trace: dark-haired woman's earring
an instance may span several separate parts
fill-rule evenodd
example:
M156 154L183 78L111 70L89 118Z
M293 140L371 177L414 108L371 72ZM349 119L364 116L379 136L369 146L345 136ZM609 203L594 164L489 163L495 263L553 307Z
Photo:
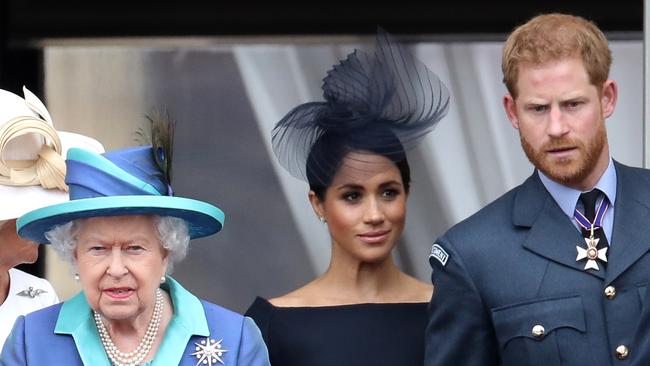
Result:
M325 218L323 217L319 217L319 220L324 223L326 222Z
M75 273L73 277L74 277L75 281L77 281L77 283L80 279L79 274L77 273Z
M166 281L166 280L165 276L161 276L160 280L160 284L164 284Z

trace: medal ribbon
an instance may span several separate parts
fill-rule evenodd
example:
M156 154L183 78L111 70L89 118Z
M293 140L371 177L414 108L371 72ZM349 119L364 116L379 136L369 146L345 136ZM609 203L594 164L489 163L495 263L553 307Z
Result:
M574 212L574 217L577 223L583 228L588 231L597 229L602 227L602 222L605 215L609 206L609 202L606 196L603 195L603 198L597 207L596 212L593 223L586 218L583 213L576 208Z

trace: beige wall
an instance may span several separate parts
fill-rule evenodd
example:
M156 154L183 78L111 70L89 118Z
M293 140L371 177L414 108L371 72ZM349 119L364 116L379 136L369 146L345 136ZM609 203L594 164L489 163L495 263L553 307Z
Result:
M47 47L44 52L45 88L46 103L57 129L85 134L99 140L107 150L133 145L133 132L137 128L131 122L141 120L144 109L142 102L143 74L142 64L143 52L130 51L121 46L118 52L112 47ZM46 276L53 285L61 299L66 300L80 290L73 278L74 272L68 264L63 262L51 248L47 248Z

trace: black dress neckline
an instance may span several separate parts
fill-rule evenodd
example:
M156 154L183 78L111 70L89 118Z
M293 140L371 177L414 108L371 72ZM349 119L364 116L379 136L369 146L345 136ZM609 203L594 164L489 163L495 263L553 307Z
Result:
M364 303L320 306L276 307L264 298L258 296L245 314L256 322L268 347L271 363L275 366L329 366L334 365L357 366L421 366L424 361L424 336L427 323L427 311L428 303Z
M338 309L345 308L364 307L368 306L372 307L393 306L410 306L419 307L423 305L427 305L429 302L395 302L373 303L375 302L345 304L329 305L303 306L277 306L272 304L268 299L258 296L257 296L253 304L260 302L265 304L277 310L291 309L295 310L302 309Z

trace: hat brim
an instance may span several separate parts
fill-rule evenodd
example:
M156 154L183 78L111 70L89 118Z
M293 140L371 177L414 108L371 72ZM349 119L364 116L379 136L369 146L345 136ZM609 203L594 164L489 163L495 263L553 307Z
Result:
M208 236L220 231L224 223L225 215L220 209L206 202L181 197L163 196L109 196L75 200L41 208L27 213L19 218L17 222L17 232L22 237L43 244L50 244L43 234L55 227L77 219L108 216L143 215L149 215L170 216L182 219L187 223L190 237L192 239Z
M0 206L0 221L18 218L26 213L39 208L68 201L68 193L57 189L46 189L40 186L18 186L0 185L0 199L2 203ZM62 145L62 150L61 155L65 157L68 149L74 147L78 147L98 153L104 152L103 146L96 140L90 137L74 133L60 131L58 132ZM34 147L36 152L40 147Z

